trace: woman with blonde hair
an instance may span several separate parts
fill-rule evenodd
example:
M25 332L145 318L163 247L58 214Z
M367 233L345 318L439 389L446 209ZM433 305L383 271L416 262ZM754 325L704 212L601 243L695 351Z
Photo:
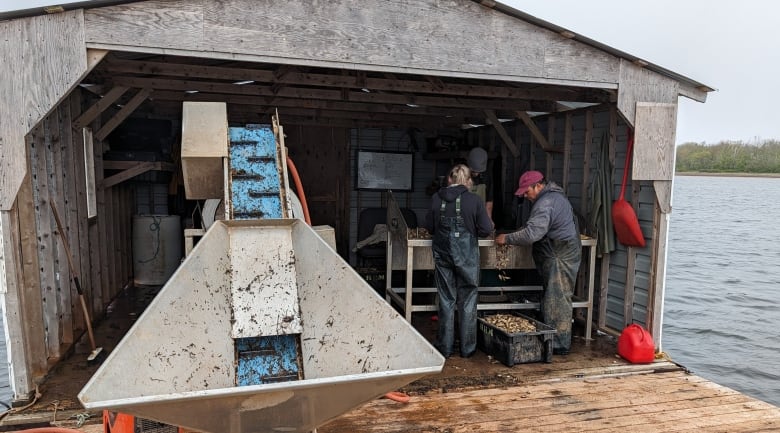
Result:
M439 190L433 197L430 209L426 216L424 225L433 235L433 254L435 266L435 280L439 297L438 308L439 326L435 347L447 358L454 352L455 334L455 312L457 308L459 323L460 357L468 358L476 352L477 326L477 305L480 265L478 238L487 236L493 231L493 224L487 213L483 200L477 195L469 191L472 183L470 170L466 165L458 164L451 169L448 176L448 186Z

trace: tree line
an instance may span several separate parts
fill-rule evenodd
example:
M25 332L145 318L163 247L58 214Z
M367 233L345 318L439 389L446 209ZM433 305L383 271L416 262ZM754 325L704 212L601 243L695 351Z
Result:
M780 173L780 141L774 140L765 140L757 143L746 143L739 141L723 141L717 144L711 145L704 143L694 143L690 142L679 145L676 150L676 172L745 173Z

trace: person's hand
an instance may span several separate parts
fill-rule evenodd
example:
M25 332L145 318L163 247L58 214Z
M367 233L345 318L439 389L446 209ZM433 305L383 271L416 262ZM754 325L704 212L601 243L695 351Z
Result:
M502 246L506 244L506 235L502 233L503 234L500 234L496 235L495 239L495 243L500 246Z

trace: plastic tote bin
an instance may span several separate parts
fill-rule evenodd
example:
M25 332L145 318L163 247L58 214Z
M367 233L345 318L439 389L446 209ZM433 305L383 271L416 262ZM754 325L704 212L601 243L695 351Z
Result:
M546 362L552 362L553 346L553 340L556 330L552 327L522 314L512 313L515 315L536 324L536 331L528 332L510 333L489 323L482 318L478 318L478 347L484 352L492 356L509 367L519 363Z

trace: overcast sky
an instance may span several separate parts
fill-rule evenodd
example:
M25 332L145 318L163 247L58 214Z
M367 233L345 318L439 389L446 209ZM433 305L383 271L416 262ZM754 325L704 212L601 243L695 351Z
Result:
M641 1L611 0L503 0L505 4L656 64L717 89L710 93L704 104L680 97L676 143L699 142L715 143L725 140L740 140L744 142L780 138L780 120L775 106L780 100L780 90L774 83L780 67L780 38L777 34L780 3L772 0L751 0L736 2L728 0L663 0Z
M774 84L780 65L780 37L776 35L780 13L780 3L773 0L749 0L738 2L726 0L663 0L641 1L611 0L502 0L505 4L703 83L718 90L709 94L707 102L703 104L681 97L678 119L677 143L692 142L716 143L726 139L747 142L780 138L780 122L774 106L780 99L780 88ZM34 7L54 3L46 0L0 0L0 11Z

